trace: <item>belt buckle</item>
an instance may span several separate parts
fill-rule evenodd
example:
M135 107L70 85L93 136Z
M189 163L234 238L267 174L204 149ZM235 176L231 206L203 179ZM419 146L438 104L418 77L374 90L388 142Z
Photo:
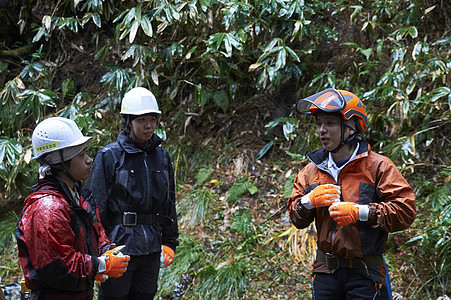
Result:
M125 226L133 226L137 224L137 213L135 212L125 212L123 213L122 224Z
M325 253L325 263L327 268L332 269L338 269L339 267L339 261L338 256L335 255L331 253Z

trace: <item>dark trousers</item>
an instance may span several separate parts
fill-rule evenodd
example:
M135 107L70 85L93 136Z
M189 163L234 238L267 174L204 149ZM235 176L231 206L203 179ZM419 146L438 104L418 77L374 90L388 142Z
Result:
M127 270L128 271L118 278L110 278L104 283L102 283L99 289L99 300L128 300L137 299L141 300L153 299L156 293L160 266L160 252L142 256L131 256Z
M387 300L387 290L385 285L376 282L355 270L348 268L338 268L333 274L319 273L314 274L313 281L313 300L355 300L359 299L364 300Z

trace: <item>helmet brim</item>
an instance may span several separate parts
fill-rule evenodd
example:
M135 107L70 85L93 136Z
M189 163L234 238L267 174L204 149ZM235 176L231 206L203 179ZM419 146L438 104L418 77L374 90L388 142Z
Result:
M157 110L153 110L147 109L146 110L142 110L131 113L124 112L120 112L121 115L132 115L136 116L148 114L150 113L161 114L161 111Z
M330 88L305 98L301 99L297 101L296 106L296 111L301 114L316 114L319 110L328 113L332 113L341 111L346 106L346 102L342 95L335 89Z
M52 152L61 150L76 146L81 145L88 142L92 137L88 137L84 136L82 137L76 141L70 144L60 148L54 150L46 151L41 152L38 156L33 157L34 160L38 159L47 154Z

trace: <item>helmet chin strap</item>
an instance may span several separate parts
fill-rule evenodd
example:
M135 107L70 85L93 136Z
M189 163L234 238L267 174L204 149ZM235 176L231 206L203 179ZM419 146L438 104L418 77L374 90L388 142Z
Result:
M354 140L357 136L358 135L356 131L345 140L344 139L344 135L345 127L344 122L342 118L340 118L341 128L341 133L340 144L333 150L329 152L336 154L334 153L336 153L341 150L344 146Z
M63 149L59 150L59 153L62 161L61 164L63 165L63 169L60 170L71 180L71 181L75 183L76 182L78 181L76 180L75 180L68 170L68 169L64 162L63 153Z

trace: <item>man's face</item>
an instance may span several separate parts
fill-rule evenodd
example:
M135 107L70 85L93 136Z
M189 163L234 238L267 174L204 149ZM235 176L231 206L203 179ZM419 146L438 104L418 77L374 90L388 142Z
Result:
M72 177L77 181L83 180L88 178L91 170L91 166L92 160L87 154L87 150L85 149L71 159L70 166L68 170Z
M150 140L156 128L157 120L156 116L150 115L144 115L138 117L131 122L131 126L130 133L132 138L137 142L141 144L144 144Z
M331 151L335 149L340 144L341 138L341 118L334 114L321 114L316 116L317 130L320 141L323 147L327 151ZM345 126L344 139L345 141L347 138L354 131Z

